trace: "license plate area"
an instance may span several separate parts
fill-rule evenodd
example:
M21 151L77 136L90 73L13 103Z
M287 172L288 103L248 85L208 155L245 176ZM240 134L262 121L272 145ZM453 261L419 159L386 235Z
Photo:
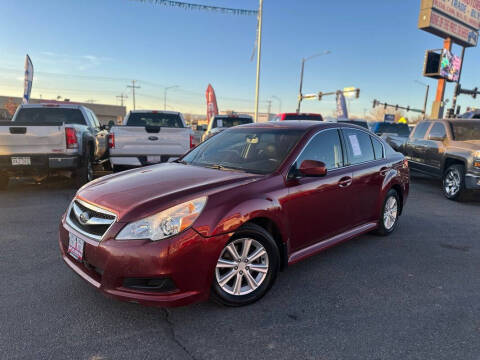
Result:
M68 248L67 253L71 256L76 260L80 262L83 260L84 252L84 241L73 234L69 232L69 244Z
M31 158L29 157L11 157L11 162L12 166L26 166L31 165Z
M151 156L147 156L147 162L150 163L157 163L161 162L161 156L159 155L149 155Z

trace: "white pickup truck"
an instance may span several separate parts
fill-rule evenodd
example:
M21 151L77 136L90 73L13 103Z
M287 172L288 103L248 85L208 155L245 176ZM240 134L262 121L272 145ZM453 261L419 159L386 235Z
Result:
M78 187L93 179L93 164L101 162L107 155L107 132L99 123L93 112L89 109L80 105L68 104L33 104L19 106L12 121L0 121L0 189L6 189L10 178L20 176L32 176L36 178L42 178L54 174L74 176Z
M110 130L109 139L110 157L110 161L115 172L130 168L154 164L162 162L167 162L173 158L177 158L189 151L193 146L193 130L186 126L182 114L178 112L162 111L145 111L131 111L125 118L122 126L113 126Z

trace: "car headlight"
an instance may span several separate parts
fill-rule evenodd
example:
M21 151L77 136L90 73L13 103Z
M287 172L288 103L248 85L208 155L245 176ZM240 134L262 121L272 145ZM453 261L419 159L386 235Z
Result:
M201 197L196 199L180 204L149 217L130 223L122 229L115 239L120 240L149 239L153 241L161 240L170 237L179 233L190 227L198 217L203 209L208 197Z

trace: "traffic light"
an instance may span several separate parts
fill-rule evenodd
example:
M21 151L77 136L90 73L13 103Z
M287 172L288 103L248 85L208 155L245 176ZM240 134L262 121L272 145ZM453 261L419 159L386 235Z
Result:
M478 87L476 87L472 90L474 91L473 96L474 99L476 99L478 91Z
M318 94L318 99L319 101L322 100L323 94L324 93L320 92Z
M360 89L357 88L355 91L355 97L358 99L360 95Z
M398 103L395 107L395 110L398 111L399 106Z
M378 100L374 99L373 102L373 108L375 108L378 104L379 106L379 104Z

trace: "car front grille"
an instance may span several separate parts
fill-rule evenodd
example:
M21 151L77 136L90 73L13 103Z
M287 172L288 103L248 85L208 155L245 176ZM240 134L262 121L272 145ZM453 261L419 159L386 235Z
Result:
M103 237L116 220L116 215L113 213L78 199L76 199L72 202L68 211L66 220L67 224L84 235L94 240L101 241Z

